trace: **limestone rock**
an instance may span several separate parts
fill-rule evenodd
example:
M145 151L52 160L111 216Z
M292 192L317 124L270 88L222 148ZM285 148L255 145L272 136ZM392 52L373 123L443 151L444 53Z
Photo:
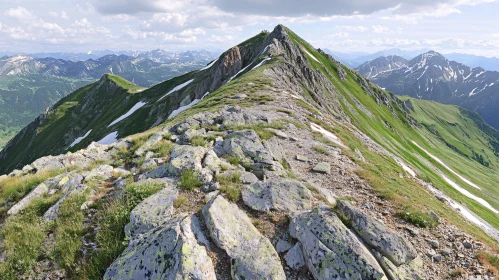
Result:
M166 221L172 216L173 210L173 204L177 197L178 192L174 183L168 183L160 182L164 184L164 188L155 194L151 195L140 203L131 211L129 224L126 225L125 230L127 237L129 237L146 232L160 225ZM149 179L141 182L145 184L153 182L156 180Z
M245 204L251 208L258 211L267 212L271 210L290 211L302 211L311 208L311 192L300 182L296 180L288 178L274 178L263 182L258 182L243 188L242 193L242 197Z
M141 147L138 148L135 152L136 156L140 156L144 155L145 152L150 150L152 147L158 143L163 140L163 136L160 134L154 134L148 138Z
M277 253L280 253L285 252L292 248L293 246L293 245L286 241L282 239L279 239L276 245L276 249Z
M394 264L388 259L382 255L378 252L376 252L375 255L378 261L383 268L389 278L395 280L420 280L424 279L420 275L419 271L420 271L423 265L423 261L422 261L421 257L417 257L413 260L406 264L398 266Z
M254 226L248 216L234 204L230 203L221 196L218 196L203 208L203 215L211 236L215 243L227 253L231 259L231 269L233 279L284 279L286 278L278 256L274 248L268 239L260 234Z
M394 231L385 226L383 223L363 213L355 208L345 201L339 201L337 204L337 210L351 222L352 227L356 232L365 242L385 256L397 266L408 262L416 258L417 254L416 250L404 238Z
M301 242L303 252L307 266L316 279L387 279L382 269L374 257L370 252L341 221L331 210L315 208L314 210L301 213L293 218L290 224L290 234Z

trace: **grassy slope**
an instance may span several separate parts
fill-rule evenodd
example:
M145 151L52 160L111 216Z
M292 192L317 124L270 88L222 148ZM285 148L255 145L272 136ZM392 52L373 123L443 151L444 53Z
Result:
M381 106L377 104L373 97L366 94L356 81L361 77L345 68L348 74L346 81L341 81L337 73L336 65L323 56L304 41L293 33L289 32L294 42L302 46L322 63L318 63L309 57L309 60L313 67L322 71L331 81L350 104L350 106L343 105L343 109L347 112L355 126L389 151L399 156L417 172L419 177L432 182L435 187L443 191L455 200L460 201L495 227L499 229L499 220L496 215L474 201L464 196L449 185L433 170L425 165L421 158L428 160L436 166L450 178L461 186L485 199L495 207L499 209L498 192L493 186L498 174L497 157L493 160L490 168L486 168L477 162L461 155L449 148L433 134L424 129L408 126L404 116L399 113L397 119L387 106ZM400 166L393 160L371 152L361 143L348 130L337 126L334 131L352 148L358 148L373 165L360 163L365 168L358 174L370 181L380 194L390 198L399 203L401 207L411 206L427 210L432 209L447 220L491 244L495 243L488 236L475 226L469 223L451 209L440 202L430 193L411 179L399 178L398 173L405 173ZM438 131L448 141L461 148L468 143L476 150L489 150L486 154L492 157L490 150L486 145L480 143L486 142L485 135L479 131L470 119L463 119L456 107L441 105L437 103L428 104L417 104L414 118L425 120L430 123L438 123ZM435 155L456 171L473 182L482 186L486 190L482 192L476 191L430 158L415 146L412 141L416 142L431 153ZM376 117L372 118L359 108L351 97L354 97ZM463 139L463 129L470 130L472 127L472 138L464 140L465 144L458 145ZM460 122L460 126L456 127L442 122L446 118ZM348 107L353 107L355 111L350 111ZM425 108L427 113L423 113L421 108Z

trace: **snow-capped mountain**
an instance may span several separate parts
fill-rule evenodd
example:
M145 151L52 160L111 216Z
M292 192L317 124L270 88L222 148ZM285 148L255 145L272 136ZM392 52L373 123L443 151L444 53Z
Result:
M499 72L487 71L480 67L473 68L457 62L449 60L437 52L431 51L420 55L409 61L401 57L381 57L365 63L357 68L362 75L372 80L381 87L400 95L407 95L418 98L431 100L443 103L458 105L477 112L492 126L499 128L499 121L498 117L499 111Z

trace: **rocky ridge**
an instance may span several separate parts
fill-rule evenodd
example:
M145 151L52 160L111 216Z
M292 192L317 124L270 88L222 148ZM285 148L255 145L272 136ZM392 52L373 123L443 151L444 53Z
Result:
M60 207L69 197L81 195L85 197L78 210L84 213L88 231L100 234L98 214L92 205L110 204L146 186L160 186L131 209L127 225L123 227L125 248L115 256L102 275L104 279L439 279L449 276L450 270L463 269L462 278L480 277L492 279L493 273L476 259L476 253L487 246L443 220L434 228L417 228L399 217L395 206L387 199L381 198L370 184L355 173L362 167L348 153L349 148L319 137L333 136L312 130L310 115L323 122L314 125L345 126L354 130L340 104L338 90L323 74L310 68L306 51L293 43L283 26L278 26L265 40L268 46L252 53L254 60L263 54L286 62L267 67L262 73L273 82L250 94L260 97L271 94L272 100L254 102L249 106L225 106L212 110L189 114L141 135L128 137L108 145L93 144L74 153L43 157L24 167L0 178L0 183L17 178L27 178L48 172L61 172L55 176L49 176L18 201L8 201L4 207L8 208L6 224L20 217L30 204L47 195L56 195L59 199L43 213L42 218L47 221L60 219ZM26 279L64 279L72 277L69 271L61 272L56 260L40 258L28 273L15 276ZM231 49L216 64L225 65L215 83L223 83L243 70L241 50ZM82 267L100 251L100 244L91 236L84 236L77 258ZM297 100L303 101L306 94L300 83L309 86L317 100L332 117L326 118L324 113L311 111L310 107L297 105ZM242 103L249 98L247 91L228 97ZM378 103L392 106L389 100L379 95ZM0 249L3 259L9 259L7 252ZM377 92L371 90L367 93L376 97ZM357 158L363 158L359 150Z

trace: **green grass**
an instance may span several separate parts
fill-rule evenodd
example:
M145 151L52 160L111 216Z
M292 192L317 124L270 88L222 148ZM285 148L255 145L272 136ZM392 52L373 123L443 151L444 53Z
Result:
M86 195L83 194L79 195L71 196L62 203L59 210L59 215L56 220L54 233L55 237L55 244L51 254L55 259L59 266L65 269L68 274L73 274L78 266L79 251L81 246L81 239L84 233L83 223L84 215L80 208L82 204L86 201Z
M438 221L430 215L431 214L421 212L413 209L411 207L407 207L407 208L399 212L398 215L405 220L410 223L417 226L422 227L420 228L434 227L438 225Z
M200 136L193 136L190 141L193 146L198 146L205 147L207 146L207 142L205 138L206 137Z
M28 212L23 215L17 216L6 221L1 230L2 241L2 245L6 259L6 261L0 263L0 278L5 280L14 279L18 279L18 274L24 274L30 271L37 261L40 255L43 242L46 236L46 226L41 217L32 212Z
M329 155L329 152L324 147L318 146L313 146L313 150L320 153L325 155Z
M179 188L185 190L192 190L201 186L204 183L199 179L199 175L194 171L190 170L185 170L181 172L181 175L179 179Z
M173 149L174 145L173 143L168 140L162 140L154 145L150 150L153 152L154 152L155 156L162 157L170 157L170 155Z
M111 74L106 74L106 77L120 87L128 90L129 93L133 94L139 92L139 91L145 89L119 76Z

